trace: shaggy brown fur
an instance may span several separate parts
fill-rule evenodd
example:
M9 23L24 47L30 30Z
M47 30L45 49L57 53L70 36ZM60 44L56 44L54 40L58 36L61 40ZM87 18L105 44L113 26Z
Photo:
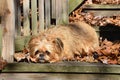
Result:
M73 60L76 54L77 55L86 55L87 52L88 53L90 52L88 51L92 51L97 48L98 48L99 44L98 37L95 31L92 27L87 24L82 22L77 22L79 23L74 23L63 26L57 26L44 31L45 32L40 33L40 35L32 38L29 43L29 48L31 57L38 59L35 61L38 62L36 61L45 62L50 62L50 63L59 61L64 59ZM87 54L88 55L90 54Z

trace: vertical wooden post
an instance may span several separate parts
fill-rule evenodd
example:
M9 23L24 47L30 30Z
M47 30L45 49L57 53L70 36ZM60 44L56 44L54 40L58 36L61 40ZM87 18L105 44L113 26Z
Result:
M31 0L23 0L23 13L24 17L23 26L24 31L23 31L25 36L30 35L30 28L29 15L29 6L30 2L29 1Z
M57 5L56 4L56 0L52 0L52 18L55 19L56 17L56 6L59 6Z
M50 0L45 0L45 28L49 27L51 23L50 10L51 9L50 6Z
M69 4L68 6L69 0L62 0L62 13L63 11L62 16L62 23L64 24L68 24L69 22L69 11L68 13L69 9L68 11L69 7Z
M44 0L39 0L39 30L40 32L44 30Z
M37 27L38 29L37 22L37 0L31 0L31 6L32 14L31 12L32 16L32 33L33 35L37 34L37 29L38 31Z
M56 0L56 22L57 26L59 24L61 24L61 19L62 9L62 5L61 0Z
M15 17L14 4L14 0L7 0L8 6L9 11L10 9L10 13L5 16L5 26L2 26L6 29L6 33L5 31L3 36L2 40L3 38L2 43L3 43L2 46L2 57L8 61L6 62L13 62L14 47L14 43L15 29Z
M16 0L15 3L15 14L16 18L15 16L16 21L15 19L16 26L15 30L16 32L15 31L16 34L14 35L19 36L21 36L21 20L20 22L21 15L21 11L20 4L20 0Z
M67 24L68 22L68 15L69 17L68 10L68 0L56 0L56 24Z

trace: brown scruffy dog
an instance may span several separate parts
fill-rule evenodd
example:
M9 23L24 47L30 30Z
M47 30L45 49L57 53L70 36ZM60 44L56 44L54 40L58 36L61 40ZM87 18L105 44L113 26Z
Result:
M40 35L38 36L33 37L29 42L29 44L30 56L36 60L33 62L49 62L51 63L66 59L69 60L74 60L74 58L77 54L78 56L87 55L85 54L89 55L89 52L94 50L94 49L98 48L99 44L98 37L95 31L92 27L87 24L83 22L78 22L74 23L73 23L63 26L57 26L44 31L45 32L40 33Z

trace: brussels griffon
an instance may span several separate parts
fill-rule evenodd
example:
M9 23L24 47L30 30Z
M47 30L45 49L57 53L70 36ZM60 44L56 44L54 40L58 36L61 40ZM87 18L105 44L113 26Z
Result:
M78 56L87 55L85 54L90 55L88 54L91 50L92 51L97 48L98 48L99 44L98 37L95 31L92 27L87 24L83 22L75 22L77 23L73 23L66 25L59 25L55 27L48 29L41 33L37 36L32 37L28 44L31 58L36 59L36 62L49 62L51 63L56 62L62 60L74 60L75 56L78 55Z

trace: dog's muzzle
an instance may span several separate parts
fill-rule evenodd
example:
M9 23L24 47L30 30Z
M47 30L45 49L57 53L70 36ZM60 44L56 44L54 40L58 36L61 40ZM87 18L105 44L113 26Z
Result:
M39 56L40 60L44 60L44 54L40 54Z
M41 62L45 62L44 55L45 54L40 54L39 57L39 61Z

